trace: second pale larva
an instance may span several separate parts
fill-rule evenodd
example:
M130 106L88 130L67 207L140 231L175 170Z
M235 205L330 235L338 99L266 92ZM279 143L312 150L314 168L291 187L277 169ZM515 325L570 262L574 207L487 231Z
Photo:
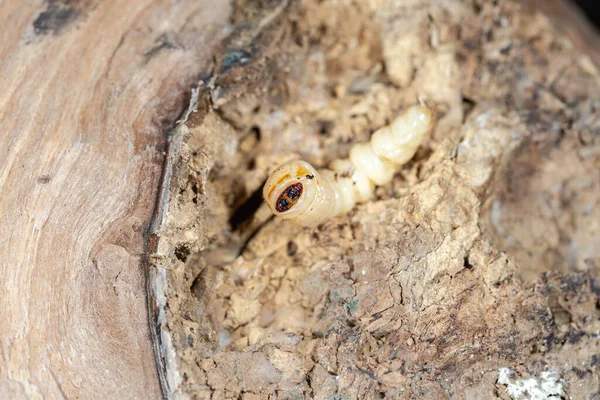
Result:
M417 105L409 108L399 116L389 125L374 132L369 142L356 144L351 148L349 159L339 159L332 162L327 169L317 170L305 161L292 161L279 166L268 179L263 189L263 196L268 206L275 215L285 219L289 219L306 226L315 226L335 216L348 212L358 203L365 202L372 197L375 186L389 183L400 166L412 158L420 145L432 129L434 120L431 111L425 106Z

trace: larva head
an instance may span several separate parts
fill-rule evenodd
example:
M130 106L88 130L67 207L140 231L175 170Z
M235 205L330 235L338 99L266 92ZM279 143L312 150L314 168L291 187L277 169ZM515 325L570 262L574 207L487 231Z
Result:
M303 216L310 210L318 196L319 189L318 175L315 169L309 164L303 161L292 161L279 166L271 175L267 181L263 189L263 196L268 206L274 214L283 218L288 219L296 218L299 222Z

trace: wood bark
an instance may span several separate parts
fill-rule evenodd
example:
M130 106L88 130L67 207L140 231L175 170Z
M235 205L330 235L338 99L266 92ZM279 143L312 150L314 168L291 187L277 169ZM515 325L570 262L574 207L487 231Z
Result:
M162 397L149 333L143 270L144 236L152 217L162 165L166 130L180 116L198 74L207 73L213 46L219 41L230 10L226 1L111 0L107 1L78 0L18 1L0 0L0 135L0 226L0 399L114 398L145 399Z

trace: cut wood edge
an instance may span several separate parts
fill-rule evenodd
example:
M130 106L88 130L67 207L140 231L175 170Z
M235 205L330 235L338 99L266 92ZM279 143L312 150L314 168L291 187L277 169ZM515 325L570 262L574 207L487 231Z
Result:
M188 398L178 390L183 380L178 368L179 362L170 331L168 329L166 312L168 284L167 272L173 261L174 246L171 242L161 239L160 235L167 231L167 217L172 195L171 189L176 178L174 172L181 163L180 155L183 143L190 132L186 124L192 114L198 111L198 98L202 82L198 87L194 88L186 111L173 130L169 133L166 153L154 215L148 234L148 244L146 264L146 279L148 315L150 319L150 328L160 384L164 399Z

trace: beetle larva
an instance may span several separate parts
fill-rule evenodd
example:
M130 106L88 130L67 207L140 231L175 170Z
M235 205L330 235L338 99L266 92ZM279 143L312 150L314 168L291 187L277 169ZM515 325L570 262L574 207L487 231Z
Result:
M374 132L369 142L355 144L350 151L349 159L339 159L332 162L327 169L317 170L305 161L292 161L279 166L270 176L263 189L263 196L272 212L279 217L292 220L306 226L315 226L332 217L348 212L358 203L365 202L372 197L375 186L389 183L400 166L412 158L420 145L432 129L434 121L431 111L426 106L416 105L407 109L389 125Z

